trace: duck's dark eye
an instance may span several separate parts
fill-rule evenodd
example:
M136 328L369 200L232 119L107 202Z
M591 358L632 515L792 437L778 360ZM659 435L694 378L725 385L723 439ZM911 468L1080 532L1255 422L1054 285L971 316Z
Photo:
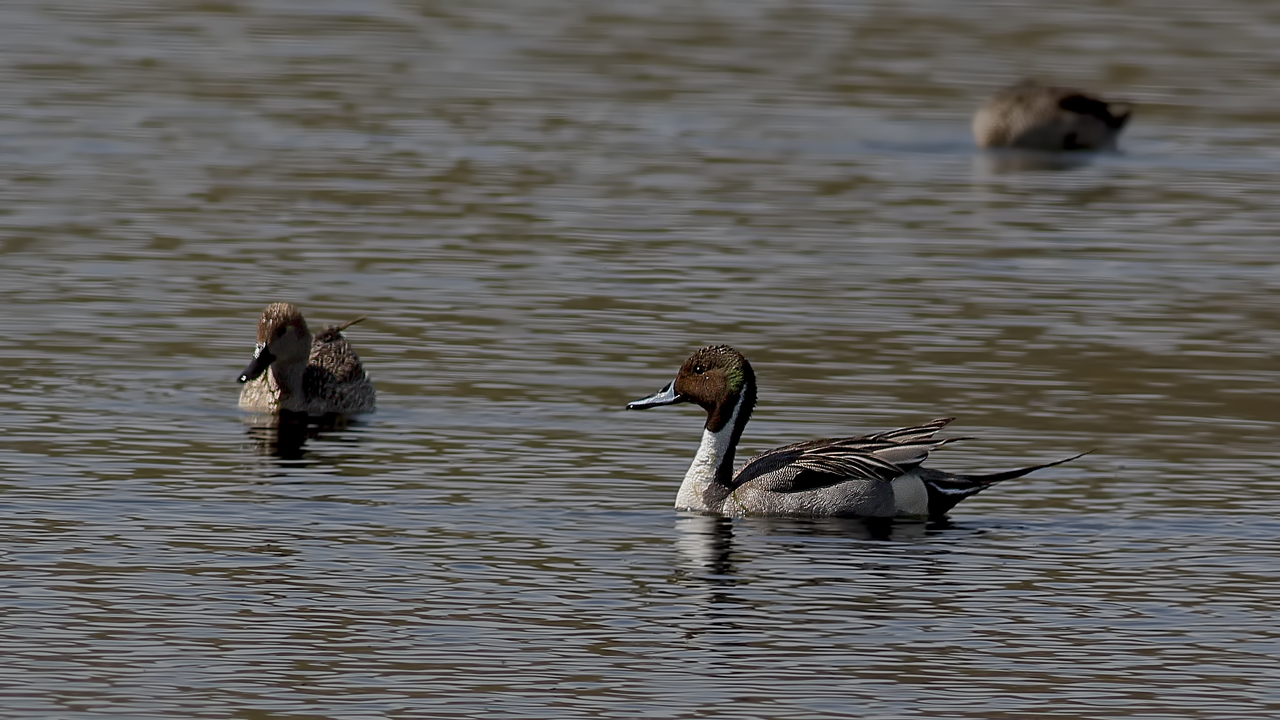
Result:
M694 374L702 374L706 372L706 367L701 364L696 364L693 369Z

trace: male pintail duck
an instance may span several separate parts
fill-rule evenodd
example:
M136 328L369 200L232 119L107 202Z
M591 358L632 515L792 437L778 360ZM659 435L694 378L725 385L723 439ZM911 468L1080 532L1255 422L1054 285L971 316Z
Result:
M257 343L252 360L237 380L244 385L238 402L241 408L250 412L271 413L285 411L319 415L331 413L350 414L372 412L375 408L375 390L358 357L341 332L364 318L358 318L340 326L328 326L314 338L297 306L287 303L273 303L265 309L258 323Z
M636 410L693 401L708 413L701 444L678 492L675 508L731 516L834 516L940 518L962 500L997 483L1076 458L983 475L959 475L920 466L931 451L962 438L933 438L952 418L935 420L923 425L852 438L811 440L770 450L748 461L735 474L732 469L735 450L757 400L755 373L744 356L729 346L703 347L685 361L674 380L656 393L628 404L626 408Z
M1006 147L1045 151L1113 149L1118 135L1130 118L1132 106L1123 102L1106 102L1074 89L1044 85L1029 79L996 92L977 111L973 120L973 132L978 146L984 148Z

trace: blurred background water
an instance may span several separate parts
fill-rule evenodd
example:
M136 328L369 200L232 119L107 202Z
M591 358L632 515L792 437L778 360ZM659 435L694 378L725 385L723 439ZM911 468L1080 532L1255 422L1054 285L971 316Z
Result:
M1280 714L1280 520L1275 439L1280 151L1280 7L1252 1L979 3L818 1L424 0L14 0L0 5L0 292L6 341L0 348L0 713L6 717L253 718L1272 718ZM951 470L994 470L1096 449L1089 457L1006 484L959 505L950 522L873 531L856 522L716 520L670 509L703 420L694 408L624 414L624 403L660 388L696 346L731 343L751 357L763 388L743 455L798 439L876 431L956 414L954 432L978 438L940 451L930 463ZM284 442L237 411L235 378L252 351L257 313L270 300L298 302L314 327L369 315L348 333L378 385L380 411L360 423ZM1054 168L1014 167L974 150L967 121L986 94L1025 75L1087 87L1138 106L1118 152Z

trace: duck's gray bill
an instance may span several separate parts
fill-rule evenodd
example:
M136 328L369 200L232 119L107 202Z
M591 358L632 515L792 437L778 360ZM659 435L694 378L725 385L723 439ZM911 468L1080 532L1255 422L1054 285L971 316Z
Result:
M238 378L238 383L245 383L255 379L262 375L275 359L275 356L270 353L265 347L260 347L255 353L253 359Z
M674 381L669 383L656 393L647 397L632 402L627 405L625 409L632 410L641 410L655 407L679 403L685 401L684 397L674 391Z

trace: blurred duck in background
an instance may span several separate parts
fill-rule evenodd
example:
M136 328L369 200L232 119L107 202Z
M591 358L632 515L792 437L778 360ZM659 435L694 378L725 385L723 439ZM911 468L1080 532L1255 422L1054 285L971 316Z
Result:
M1104 101L1073 88L1045 85L1029 78L995 93L976 112L972 126L976 142L980 148L1013 148L1047 151L1096 150L1114 149L1117 137L1129 119L1132 109L1129 103Z

